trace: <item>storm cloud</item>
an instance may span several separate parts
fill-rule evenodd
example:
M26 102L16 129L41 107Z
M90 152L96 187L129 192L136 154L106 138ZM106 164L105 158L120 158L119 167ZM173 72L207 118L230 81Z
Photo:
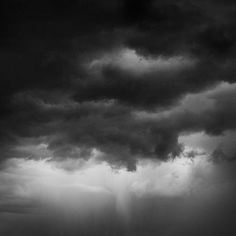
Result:
M126 0L99 0L47 1L9 0L1 5L0 56L0 184L0 219L3 223L0 228L4 235L34 235L76 234L94 235L95 231L100 235L214 235L218 232L229 235L234 229L232 222L234 215L235 178L236 102L236 40L235 26L236 3L231 0L146 0L142 1ZM112 178L106 187L100 178ZM179 169L179 162L186 159L185 168ZM17 225L19 233L9 227L13 223ZM82 171L91 182L81 178ZM182 181L185 172L190 180ZM183 212L183 217L178 218L176 212ZM37 185L41 186L42 192L37 192ZM208 217L201 217L206 209ZM60 226L60 222L64 222L67 226ZM228 202L223 210L222 203ZM105 208L107 213L100 217ZM90 231L91 225L97 230ZM65 181L63 187L59 180ZM113 189L117 184L119 191ZM74 182L77 177L81 182Z
M233 106L234 102L233 91L224 97L211 99L220 105L200 113L186 111L181 114L147 122L133 117L133 113L143 112L156 112L173 109L189 94L201 94L202 91L211 90L222 83L233 84L235 76L234 63L235 39L233 14L236 8L232 2L212 1L147 1L143 2L125 1L74 1L68 4L62 1L55 4L46 0L33 4L26 1L10 1L4 7L3 21L1 61L2 59L1 100L2 107L1 132L2 156L19 155L15 149L23 142L46 143L48 151L56 157L62 156L75 157L86 156L94 148L99 149L108 161L128 165L135 169L135 159L153 157L164 160L170 156L174 157L181 152L181 146L177 140L181 132L189 132L202 131L213 135L235 127Z

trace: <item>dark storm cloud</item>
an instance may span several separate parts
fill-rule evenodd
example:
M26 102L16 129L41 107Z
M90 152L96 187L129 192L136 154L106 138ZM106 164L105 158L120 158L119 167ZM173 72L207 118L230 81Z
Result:
M118 165L127 165L130 170L135 169L136 158L151 157L163 160L180 154L182 146L178 142L178 136L185 132L203 131L213 135L220 134L226 130L235 129L234 92L226 91L225 95L212 98L216 103L215 107L199 113L183 111L181 107L172 115L156 120L135 119L132 113L141 111L152 112L169 110L175 107L188 94L192 93L196 94L211 89L222 81L235 83L235 27L234 14L236 8L232 1L131 1L92 1L58 1L54 3L50 1L30 2L32 1L8 1L2 8L1 52L0 56L1 66L0 95L1 105L0 138L2 158L27 154L33 158L37 156L31 149L41 143L47 144L46 150L55 157L89 157L94 147L103 152L103 157L109 162ZM110 52L121 49L134 50L136 58L129 59L144 61L130 69L128 63L125 69L109 58ZM165 70L154 70L148 67L153 62L157 67L159 63L174 59L178 62L175 68L170 62ZM108 63L101 63L99 68L85 67L95 61L101 61L104 54L108 55ZM182 66L177 57L181 57L192 64Z
M161 159L165 159L168 154L178 155L180 149L178 146L176 133L159 123L154 123L135 121L132 116L130 108L120 105L115 102L107 101L80 103L64 100L63 103L46 103L31 94L23 94L16 97L17 106L15 108L19 110L17 115L7 117L10 119L4 123L6 132L15 135L13 141L15 146L21 145L23 138L30 143L35 142L34 139L42 137L38 141L44 142L49 144L48 148L53 151L55 157L76 157L85 155L84 157L89 156L92 148L97 148L106 154L104 157L108 162L119 165L127 164L130 169L135 169L135 158L141 156L147 156L152 157L156 156ZM2 151L2 155L5 154L9 156L13 155L12 148L8 148L8 153ZM27 118L27 123L23 122Z
M45 152L45 154L54 156L56 158L75 157L88 158L91 154L93 148L96 148L104 153L101 158L106 160L113 165L126 165L130 170L134 170L137 158L157 158L160 160L165 160L169 157L178 156L182 150L182 146L178 141L178 136L182 133L204 131L210 135L221 135L225 131L235 129L235 114L234 109L235 105L235 85L231 87L228 83L211 91L194 95L193 103L190 108L186 107L185 103L179 105L166 111L154 112L147 111L146 115L138 110L134 110L128 106L118 104L114 101L106 101L79 103L69 99L64 95L59 93L54 96L43 93L42 95L28 92L15 97L16 107L19 111L18 116L14 116L5 123L6 130L11 134L15 135L15 147L29 144L48 143L47 147L51 152ZM197 111L197 107L202 105L197 101L199 96L206 100L205 105L208 98L214 104L201 111ZM26 146L20 156L37 156ZM20 153L19 149L15 148L10 153L16 155ZM59 100L55 100L55 97L61 96ZM27 117L27 123L23 122ZM17 122L23 123L19 126ZM8 152L13 148L8 148ZM136 115L132 113L136 111Z
M78 85L78 89L76 90L75 99L79 101L109 99L115 99L122 103L145 109L160 107L167 107L175 103L187 93L196 92L213 85L220 81L216 74L216 65L201 63L189 68L188 67L176 72L172 72L170 67L169 71L159 72L150 72L143 75L142 74L134 75L124 70L111 66L106 66L102 69L103 77L96 80L91 80Z
M8 0L1 4L0 11L0 180L0 235L24 236L31 235L159 235L163 236L184 235L235 235L235 202L236 184L235 180L236 136L236 45L236 23L235 19L236 5L234 0L64 0L52 1ZM178 156L185 157L166 162Z
M154 12L153 17L146 21L140 21L136 29L137 34L133 37L129 39L129 45L147 53L169 55L181 53L192 53L204 57L206 56L221 57L231 52L234 47L235 34L233 30L235 24L233 15L235 11L235 7L232 3L224 1L196 1L152 1L152 5L150 7L150 12ZM159 16L159 20L155 19L158 14ZM142 15L142 10L140 10L140 15Z

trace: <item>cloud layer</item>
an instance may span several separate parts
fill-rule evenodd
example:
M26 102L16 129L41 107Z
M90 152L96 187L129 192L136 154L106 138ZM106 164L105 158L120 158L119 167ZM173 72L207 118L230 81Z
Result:
M160 1L156 0L144 1L91 1L55 2L42 1L34 4L27 1L10 1L4 7L3 21L4 28L1 39L3 49L0 57L2 61L1 76L1 131L0 136L2 158L28 156L37 159L40 155L58 158L88 158L94 148L102 153L101 158L116 166L126 165L129 170L134 170L136 161L141 158L153 158L164 160L179 155L183 147L177 140L183 133L204 132L211 135L224 135L224 133L235 129L235 71L234 67L235 51L234 13L236 8L232 1Z
M81 235L138 236L154 235L167 236L181 235L185 236L235 235L236 151L236 82L235 21L236 5L234 0L91 0L51 1L9 0L1 5L0 57L0 235L19 236Z

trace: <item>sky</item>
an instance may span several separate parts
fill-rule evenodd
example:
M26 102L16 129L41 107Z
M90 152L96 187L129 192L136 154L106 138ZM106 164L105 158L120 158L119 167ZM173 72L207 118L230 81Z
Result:
M7 236L60 236L69 235L150 236L154 235L167 236L181 235L188 236L235 235L236 198L236 78L235 64L236 60L236 3L232 0L93 0L50 1L9 0L1 5L0 57L0 235Z

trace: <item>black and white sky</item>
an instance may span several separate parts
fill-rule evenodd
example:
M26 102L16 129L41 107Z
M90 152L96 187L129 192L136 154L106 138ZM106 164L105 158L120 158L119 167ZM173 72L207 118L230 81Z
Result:
M0 236L106 235L123 236L171 236L178 235L187 236L236 235L236 200L236 70L236 2L232 0L56 0L8 0L1 4L0 45L0 218Z

